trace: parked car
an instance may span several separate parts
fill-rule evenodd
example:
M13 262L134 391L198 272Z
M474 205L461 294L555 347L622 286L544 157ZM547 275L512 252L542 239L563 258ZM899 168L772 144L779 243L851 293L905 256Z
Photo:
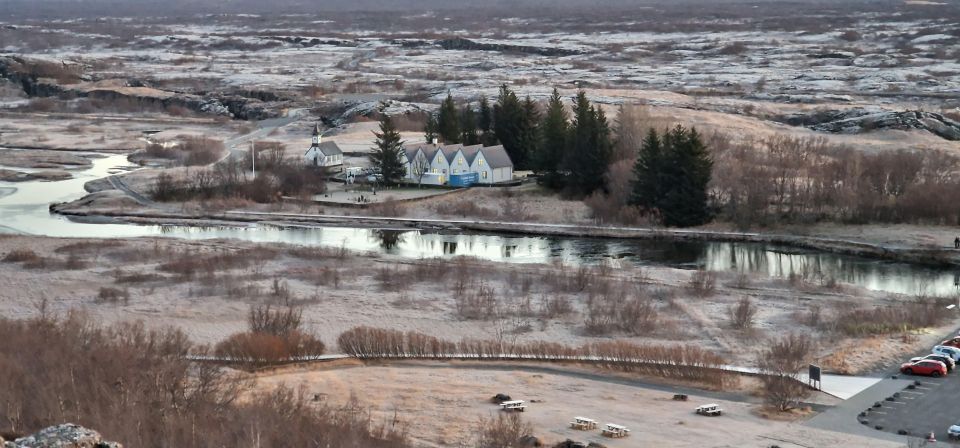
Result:
M946 346L956 347L960 348L960 336L955 336L955 337L942 341L941 345Z
M949 439L956 440L960 439L960 424L957 424L950 426L948 430L948 435Z
M926 375L934 377L939 377L947 374L947 369L944 363L938 361L928 360L924 360L916 362L908 362L901 365L900 371L905 374L910 375Z
M932 353L935 354L951 357L955 362L960 361L960 348L955 347L951 346L942 345L938 345L933 348Z
M917 362L923 360L929 360L938 361L944 363L946 367L948 372L954 370L956 364L953 358L949 355L938 354L934 353L934 354L927 355L922 357L916 357L911 359L910 362Z

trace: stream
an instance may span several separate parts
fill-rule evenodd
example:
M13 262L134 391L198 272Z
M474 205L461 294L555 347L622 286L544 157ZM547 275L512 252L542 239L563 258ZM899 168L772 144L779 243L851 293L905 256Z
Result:
M228 225L211 227L179 225L144 225L110 222L98 223L76 221L48 212L49 203L75 200L86 194L83 187L86 182L121 172L131 166L124 155L106 155L88 154L94 162L90 168L69 170L75 178L61 181L0 182L0 232L62 237L113 238L152 236L189 239L229 238L260 243L281 243L340 248L410 258L469 256L492 261L516 263L547 263L560 260L569 265L595 264L602 260L624 260L634 264L694 269L701 267L709 270L744 272L781 278L802 275L814 284L836 281L872 290L896 293L952 296L957 294L960 272L944 269L758 243L708 242L521 236L507 236L487 233L330 226L321 227L281 226L273 224Z

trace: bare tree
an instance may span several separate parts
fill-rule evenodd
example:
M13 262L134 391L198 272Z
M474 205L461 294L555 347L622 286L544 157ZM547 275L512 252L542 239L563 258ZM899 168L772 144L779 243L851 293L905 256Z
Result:
M411 163L411 171L413 175L417 180L418 184L418 187L422 185L422 180L425 175L430 172L430 163L427 159L422 152L418 152L414 159Z
M760 353L758 360L758 364L761 375L762 391L766 402L780 411L786 411L796 406L809 392L808 387L798 379L802 369L806 367L812 356L814 348L813 340L808 335L790 334L778 340L773 341L769 347Z

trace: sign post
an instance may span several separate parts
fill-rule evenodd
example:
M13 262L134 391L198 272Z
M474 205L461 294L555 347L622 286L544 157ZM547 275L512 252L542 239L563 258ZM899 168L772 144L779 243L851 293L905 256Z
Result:
M808 382L809 386L817 390L821 390L822 385L821 380L821 367L816 365L810 364L809 367L808 378Z

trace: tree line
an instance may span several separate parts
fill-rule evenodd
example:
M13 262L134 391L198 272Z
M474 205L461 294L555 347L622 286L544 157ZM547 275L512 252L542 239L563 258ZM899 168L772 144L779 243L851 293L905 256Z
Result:
M483 145L488 146L501 144L513 162L515 170L533 170L541 184L570 197L586 197L610 194L609 175L611 165L622 159L615 147L634 145L631 139L619 140L602 106L592 104L582 90L573 98L569 113L557 88L544 106L528 96L522 100L507 85L502 85L493 106L484 96L480 98L477 111L470 102L459 106L449 93L437 112L428 116L424 129L424 137L427 142L439 141L445 144ZM628 154L641 153L628 187L632 192L622 206L629 206L670 226L691 226L706 223L711 216L707 201L707 190L713 166L708 150L698 131L679 126L659 133L653 131L647 135L642 147L627 149ZM406 168L402 163L403 145L400 134L390 117L383 116L376 137L375 149L370 157L372 164L379 169L386 181L395 182L404 176Z

